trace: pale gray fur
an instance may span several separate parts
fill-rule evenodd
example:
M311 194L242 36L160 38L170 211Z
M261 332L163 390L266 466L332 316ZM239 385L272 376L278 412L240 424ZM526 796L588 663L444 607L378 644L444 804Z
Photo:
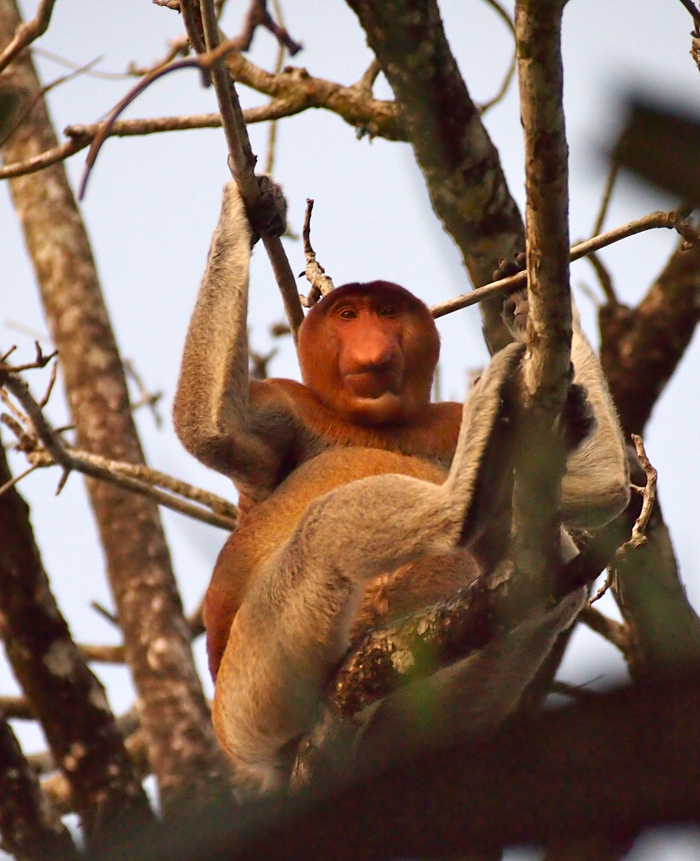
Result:
M465 404L457 451L447 479L441 487L403 475L383 475L349 483L311 502L289 541L252 581L233 623L228 656L236 694L220 704L220 725L242 789L261 793L287 783L292 765L288 744L311 730L322 712L321 693L327 675L349 646L349 627L367 579L423 554L448 552L456 546L474 498L475 484L501 408L503 388L513 374L524 349L518 343L497 354ZM176 430L186 448L203 462L226 474L261 500L274 489L286 432L283 407L266 406L267 415L253 414L248 401L248 351L246 328L250 227L234 183L225 190L223 208L187 337L174 413ZM364 735L352 739L371 766L494 724L511 712L559 633L571 624L584 598L581 592L517 626L510 636L414 687L395 693L366 716ZM572 353L576 381L585 386L597 420L597 431L570 458L563 488L565 522L590 528L608 521L626 506L628 486L625 448L600 366L575 319ZM427 730L416 717L415 696L426 697L434 703L437 724ZM275 448L263 436L266 423L276 423ZM565 534L561 556L568 558L575 550Z
M562 516L567 525L592 530L607 523L626 507L629 497L629 470L625 446L617 415L599 362L581 328L578 310L573 305L573 330L571 356L574 367L574 382L583 385L596 418L596 428L568 458L567 471L562 483Z
M279 469L279 454L256 432L249 405L249 382L247 325L249 269L251 246L251 229L236 184L232 182L225 187L220 219L213 237L206 268L187 334L173 411L175 430L187 450L210 467L226 474L243 488L249 483L253 463L256 485L272 489Z

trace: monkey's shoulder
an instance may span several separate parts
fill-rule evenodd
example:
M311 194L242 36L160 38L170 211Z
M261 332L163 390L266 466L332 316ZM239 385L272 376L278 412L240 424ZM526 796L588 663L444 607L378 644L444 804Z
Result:
M450 466L458 438L462 413L462 404L448 402L427 404L417 417L402 424L365 425L344 420L321 402L313 392L302 384L292 380L274 378L255 385L255 403L261 406L275 404L277 409L284 409L297 428L298 444L307 451L300 458L300 462L328 448L341 447L346 448L381 449L427 460L446 468Z

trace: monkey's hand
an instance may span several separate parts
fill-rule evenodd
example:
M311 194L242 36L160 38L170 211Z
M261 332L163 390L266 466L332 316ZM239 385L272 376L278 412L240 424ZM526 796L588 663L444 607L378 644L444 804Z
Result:
M286 230L287 203L280 185L276 183L267 175L255 176L262 194L254 205L246 208L249 221L251 226L252 236L251 244L254 245L263 234L273 237L281 236Z
M597 425L594 409L589 400L585 387L577 383L572 382L569 387L568 395L558 422L559 428L567 454L575 451L583 441L593 433ZM573 364L569 372L573 375Z
M524 342L526 333L528 309L527 290L523 289L510 294L504 301L502 316L506 326L516 341ZM519 252L511 259L500 259L498 268L493 273L493 281L499 280L516 274L524 270L526 265L526 252Z

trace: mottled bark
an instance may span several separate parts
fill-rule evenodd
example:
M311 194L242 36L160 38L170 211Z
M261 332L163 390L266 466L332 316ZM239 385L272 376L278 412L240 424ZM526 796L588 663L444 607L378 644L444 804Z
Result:
M0 627L10 665L43 729L55 760L71 786L75 810L80 816L88 844L97 842L107 834L128 829L130 821L143 822L151 817L150 806L126 749L101 684L91 671L75 643L51 593L29 521L29 508L14 487L0 496ZM0 446L0 487L11 477L3 450Z
M4 716L0 712L0 849L26 861L78 861L78 852L67 830L41 790L35 773L22 753L16 738Z
M149 755L165 808L180 794L192 794L199 799L219 781L223 785L226 767L214 737L206 704L192 658L189 637L156 504L106 484L89 480L88 489L106 555L109 578L125 640L125 652L139 696L142 720L149 744ZM35 269L50 330L59 354L79 448L114 459L142 463L142 453L130 410L124 373L100 289L88 239L62 164L53 166L40 173L14 178L9 185ZM25 54L10 67L10 79L36 101L28 117L2 148L5 161L21 161L58 145L30 58ZM0 44L8 43L20 21L15 0L0 0Z
M655 404L680 362L700 320L700 246L684 250L680 245L637 308L610 302L600 309L601 359L626 434L642 434ZM636 679L651 673L682 672L688 662L700 661L700 619L688 601L680 576L669 532L658 505L647 529L647 543L629 551L615 562L614 593L630 632L630 671ZM644 472L640 468L632 480L644 484Z
M627 437L632 433L642 434L655 404L680 362L700 320L700 245L687 250L677 249L641 303L635 309L618 303L603 305L599 314L601 341L600 358Z
M568 158L563 107L563 71L561 53L561 30L562 0L522 0L516 4L515 23L522 120L525 139L526 177L526 217L528 286L527 355L523 365L524 441L516 460L513 505L513 556L518 575L515 588L539 594L543 601L550 592L559 566L559 537L561 518L561 482L566 469L566 454L559 437L553 430L569 389L572 325L569 279L568 194Z
M458 246L474 286L478 287L490 281L499 258L511 256L524 247L523 225L516 205L507 188L497 151L486 132L477 108L469 94L447 40L436 0L348 0L348 5L355 11L399 103L407 134L426 182L434 210ZM500 318L501 298L482 304L487 341L493 351L511 340Z

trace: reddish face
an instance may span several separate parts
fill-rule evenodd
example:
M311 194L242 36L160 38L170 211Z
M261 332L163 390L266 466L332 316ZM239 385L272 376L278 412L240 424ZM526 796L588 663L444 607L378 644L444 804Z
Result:
M304 383L330 408L343 418L354 423L378 425L402 423L414 418L429 401L433 375L439 352L439 339L430 313L419 300L403 288L387 282L372 282L368 284L351 284L338 288L311 309L301 328L299 338L299 355Z

